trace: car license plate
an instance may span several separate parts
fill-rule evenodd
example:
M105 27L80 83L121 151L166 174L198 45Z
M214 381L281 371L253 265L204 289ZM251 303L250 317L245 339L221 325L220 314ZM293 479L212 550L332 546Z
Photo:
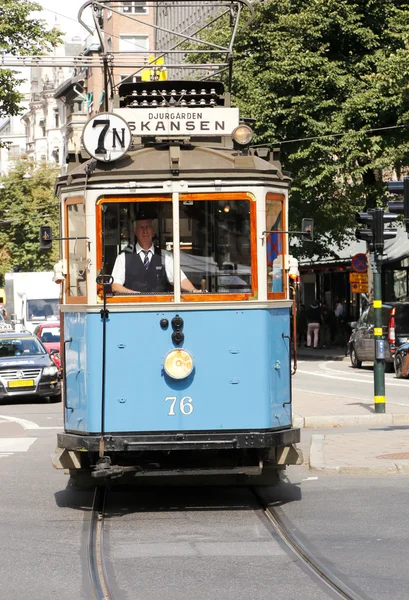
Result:
M15 380L13 381L9 381L8 383L8 387L11 388L29 387L33 387L34 385L34 380Z

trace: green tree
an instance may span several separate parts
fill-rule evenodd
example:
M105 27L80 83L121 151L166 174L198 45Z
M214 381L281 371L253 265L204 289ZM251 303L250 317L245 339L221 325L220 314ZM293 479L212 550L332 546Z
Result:
M256 118L256 143L280 146L283 168L291 172L293 179L290 208L291 225L298 230L301 218L306 216L315 218L319 244L304 245L304 251L324 253L328 242L344 242L347 231L355 227L354 214L359 207L381 205L384 201L385 187L382 181L382 170L395 168L399 171L409 160L409 2L405 0L272 0L255 5L256 17L251 26L240 33L236 41L233 77L233 97L242 115ZM228 24L224 28L215 28L211 34L213 41L226 39Z
M34 19L31 15L32 11L42 11L42 6L29 0L0 0L0 49L4 54L19 55L40 55L49 51L61 41L61 33L55 28L49 30L45 21L41 19ZM18 92L18 87L22 82L21 74L9 69L0 69L0 117L19 114L20 110L19 103L23 96Z
M50 271L59 258L59 245L55 241L51 251L40 250L39 243L39 231L40 225L52 225L53 237L59 237L59 203L53 192L54 184L59 172L57 167L44 163L38 166L32 161L23 158L16 161L15 166L8 176L1 179L0 200L0 278L17 266L23 271Z

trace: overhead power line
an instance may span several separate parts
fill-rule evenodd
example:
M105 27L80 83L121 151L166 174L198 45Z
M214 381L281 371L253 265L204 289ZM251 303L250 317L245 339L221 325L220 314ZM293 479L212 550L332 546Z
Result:
M308 137L300 138L296 138L288 140L284 140L275 142L275 143L280 144L286 144L290 143L299 142L311 141L328 138L335 137L343 137L349 134L354 134L358 133L365 134L373 132L383 131L402 128L407 126L405 125L397 125L393 126L374 128L362 130L358 130L346 131L342 133L324 134L326 135Z

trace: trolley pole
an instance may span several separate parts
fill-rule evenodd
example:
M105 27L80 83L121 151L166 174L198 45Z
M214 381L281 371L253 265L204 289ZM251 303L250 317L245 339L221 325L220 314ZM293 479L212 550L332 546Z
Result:
M373 282L374 298L373 302L374 312L374 338L375 350L374 373L374 399L375 413L385 413L386 409L385 386L385 353L383 336L382 321L382 267L381 256L376 249L371 255L373 271Z

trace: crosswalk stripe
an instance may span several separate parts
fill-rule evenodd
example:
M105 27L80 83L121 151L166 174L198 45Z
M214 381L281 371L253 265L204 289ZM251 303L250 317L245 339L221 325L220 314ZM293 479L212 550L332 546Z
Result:
M22 437L24 438L0 438L0 453L8 453L23 452L27 452L31 446L38 438Z

